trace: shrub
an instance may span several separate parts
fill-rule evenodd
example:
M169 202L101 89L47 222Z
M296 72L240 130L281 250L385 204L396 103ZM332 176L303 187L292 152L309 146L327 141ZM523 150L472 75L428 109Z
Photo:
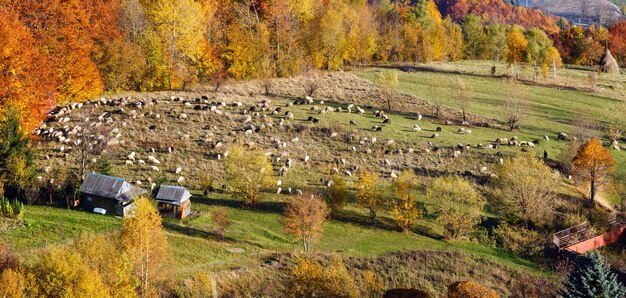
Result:
M292 269L289 276L288 292L293 296L298 297L359 297L359 292L354 280L350 275L340 257L335 256L329 266L325 268L317 261L307 258L299 259L297 263Z
M24 211L24 207L22 203L17 200L13 200L12 202L9 200L5 198L1 198L0 201L0 216L8 218L11 218L21 220L23 217Z
M20 298L25 297L24 293L25 285L24 276L18 272L11 269L8 269L0 274L0 297L7 298Z
M476 226L482 220L482 211L485 204L485 200L474 188L469 181L459 177L443 177L435 179L429 186L426 195L433 204L429 208L437 217L437 221L443 225L446 231L446 237L456 239L464 236Z
M334 176L330 179L332 180L332 184L328 192L327 197L327 202L333 213L339 211L344 208L347 203L348 193L346 182L342 177L338 176Z
M514 227L505 224L493 230L494 237L498 246L512 252L511 253L528 256L537 256L541 254L545 246L545 236L535 231L520 227Z
M228 210L223 207L218 207L211 213L215 233L219 238L223 240L224 235L231 224L228 214Z
M475 282L471 281L461 281L451 284L448 288L448 298L497 298L499 297L496 292Z

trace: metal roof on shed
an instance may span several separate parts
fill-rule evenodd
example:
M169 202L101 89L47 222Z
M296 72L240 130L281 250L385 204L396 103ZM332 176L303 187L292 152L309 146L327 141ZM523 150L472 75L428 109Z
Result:
M158 201L171 204L179 205L189 199L191 195L187 189L183 187L175 186L161 185L157 194L156 199Z
M114 199L120 201L127 202L132 200L136 197L144 194L148 191L130 184L123 179L90 172L83 182L79 190L80 193Z

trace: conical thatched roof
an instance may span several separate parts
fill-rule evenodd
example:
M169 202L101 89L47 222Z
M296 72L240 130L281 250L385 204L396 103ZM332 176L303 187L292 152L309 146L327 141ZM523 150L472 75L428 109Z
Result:
M620 72L619 66L617 62L611 54L610 50L607 48L600 61L600 71L611 74L619 74Z

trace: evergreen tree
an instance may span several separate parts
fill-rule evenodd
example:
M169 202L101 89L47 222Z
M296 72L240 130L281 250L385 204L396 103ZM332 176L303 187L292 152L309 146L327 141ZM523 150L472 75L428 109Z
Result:
M21 194L19 193L34 184L35 172L32 166L32 154L29 148L29 136L23 129L20 122L18 112L12 109L6 109L0 117L0 178L6 183L5 188L5 194L9 197L14 198Z
M561 291L561 295L566 298L606 297L611 298L626 297L626 288L617 280L617 276L610 271L610 267L604 260L600 254L596 252L588 253L586 260L580 262L577 267L570 275L565 285L565 289Z

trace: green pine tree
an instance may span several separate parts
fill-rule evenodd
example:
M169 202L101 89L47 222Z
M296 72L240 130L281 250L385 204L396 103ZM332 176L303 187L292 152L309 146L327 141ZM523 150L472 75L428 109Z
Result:
M600 254L596 252L591 252L586 255L586 259L577 265L577 267L570 275L565 285L565 289L561 291L561 295L565 298L588 298L592 297L613 298L622 298L626 297L626 287L619 282L616 275L611 272L611 268L604 260Z
M22 130L18 113L14 110L10 109L6 109L0 117L0 175L6 170L7 162L11 156L18 155L26 156L28 165L32 164L32 155L28 147L29 139L28 135Z

